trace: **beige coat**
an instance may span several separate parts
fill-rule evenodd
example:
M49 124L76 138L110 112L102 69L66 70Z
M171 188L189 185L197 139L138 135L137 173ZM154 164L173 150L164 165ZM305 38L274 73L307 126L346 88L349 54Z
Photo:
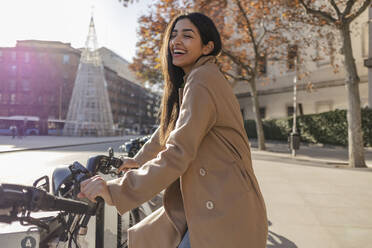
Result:
M165 188L162 207L129 230L129 248L177 248L185 232L188 224L191 248L266 248L268 227L265 203L252 168L250 148L238 102L230 86L214 62L216 58L209 56L200 58L186 78L185 88L180 90L180 114L175 127L167 141L165 147L159 146L158 129L135 157L136 161L142 165L140 169L127 172L122 178L108 182L110 192L114 203L121 214L149 200Z

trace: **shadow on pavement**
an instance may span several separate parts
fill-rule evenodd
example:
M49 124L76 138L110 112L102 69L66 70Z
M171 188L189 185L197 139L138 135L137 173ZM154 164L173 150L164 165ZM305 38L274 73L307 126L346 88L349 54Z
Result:
M269 230L267 244L266 248L297 248L296 244L283 236L280 235L273 232ZM269 227L273 224L269 221L268 220Z

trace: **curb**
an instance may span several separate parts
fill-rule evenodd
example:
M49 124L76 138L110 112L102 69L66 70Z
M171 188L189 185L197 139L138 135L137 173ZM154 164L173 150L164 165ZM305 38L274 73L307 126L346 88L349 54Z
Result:
M372 166L368 166L367 168L353 168L347 167L348 162L333 160L328 160L312 158L304 157L292 157L291 154L287 153L271 151L260 151L251 149L251 153L254 154L268 156L273 157L277 157L303 162L307 162L320 163L324 165L329 168L346 169L362 171L367 171L372 172ZM89 142L73 144L63 145L47 146L39 147L25 148L10 150L0 151L0 154L26 151L41 150L45 150L59 148L79 146L88 145L111 143L122 141L123 143L131 138L122 138L120 139L110 140L94 142Z
M89 145L100 144L117 142L121 141L124 142L128 140L126 139L119 139L117 140L103 141L84 143L72 144L64 145L46 146L41 147L23 148L11 150L0 151L0 155L2 153L9 153L26 151L39 150L45 150L57 148L69 147L78 146Z
M367 166L367 168L358 168L348 167L348 162L336 160L331 160L312 158L306 157L301 157L301 155L298 156L300 157L292 157L291 154L279 152L267 151L256 151L252 149L251 152L253 154L266 156L282 158L294 161L307 162L317 163L319 165L318 166L330 168L343 169L362 171L372 172L372 166Z

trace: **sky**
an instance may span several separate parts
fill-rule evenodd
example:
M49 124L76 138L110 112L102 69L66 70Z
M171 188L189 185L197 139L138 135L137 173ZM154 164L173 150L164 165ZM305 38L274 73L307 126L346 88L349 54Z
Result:
M125 7L117 0L0 0L0 47L11 47L15 46L17 40L25 40L34 39L38 40L59 41L67 43L71 43L72 47L79 48L84 46L88 32L89 23L91 14L93 13L99 47L104 46L112 50L130 62L135 54L137 37L136 31L138 27L137 21L140 16L148 12L150 0L139 0Z

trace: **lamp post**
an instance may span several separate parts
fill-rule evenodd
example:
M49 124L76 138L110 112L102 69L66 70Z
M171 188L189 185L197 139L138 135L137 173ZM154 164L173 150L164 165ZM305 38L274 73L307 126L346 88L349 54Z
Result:
M297 116L297 57L295 60L295 73L293 83L293 120L292 135L296 133L297 133L297 120L296 122ZM292 146L292 156L296 156L296 148L295 150L293 144Z
M298 58L296 55L294 63L295 69L295 73L293 81L293 121L292 132L290 135L290 147L292 152L292 156L296 156L296 150L298 150L300 146L300 137L298 133L297 132L297 62Z

